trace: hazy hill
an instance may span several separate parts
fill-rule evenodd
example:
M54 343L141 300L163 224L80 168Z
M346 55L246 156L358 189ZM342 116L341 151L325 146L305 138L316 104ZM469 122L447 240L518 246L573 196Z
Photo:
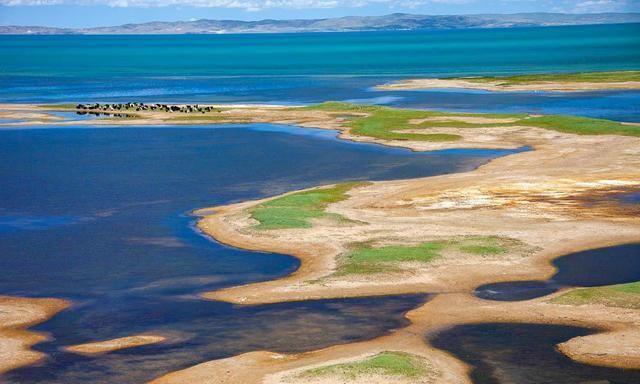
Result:
M328 32L392 30L449 29L476 28L503 28L529 26L544 26L631 23L640 23L640 13L561 14L548 13L495 14L473 15L439 15L435 16L404 14L399 13L382 16L359 17L355 16L324 19L245 21L225 20L206 20L167 22L153 22L106 27L75 29L43 27L39 26L0 26L0 34L201 34L224 33L276 33L299 32Z

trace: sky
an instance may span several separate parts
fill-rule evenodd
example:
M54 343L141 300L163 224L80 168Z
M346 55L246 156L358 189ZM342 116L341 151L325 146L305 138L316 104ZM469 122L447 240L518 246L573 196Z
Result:
M74 28L83 27L106 26L153 21L170 21L204 19L258 20L263 19L323 18L359 15L360 16L381 15L398 12L434 15L455 14L502 13L535 12L589 13L600 12L640 12L640 0L0 0L0 25L31 25Z

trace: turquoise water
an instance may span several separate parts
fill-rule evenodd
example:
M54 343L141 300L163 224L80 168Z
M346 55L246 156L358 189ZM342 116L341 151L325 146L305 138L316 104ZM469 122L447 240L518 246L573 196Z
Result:
M352 76L458 75L558 71L625 69L637 69L640 58L640 25L631 25L437 31L237 35L110 36L11 36L1 38L2 58L0 62L5 75L62 76L70 77L135 76L318 76L331 75Z
M505 74L566 71L640 69L640 24L621 25L473 30L246 35L126 36L0 36L0 101L19 102L108 101L116 100L213 102L310 103L332 100L344 100L407 107L469 111L494 111L574 114L640 122L640 92L597 92L563 95L540 93L509 94L457 91L402 92L374 91L371 86L406 77Z

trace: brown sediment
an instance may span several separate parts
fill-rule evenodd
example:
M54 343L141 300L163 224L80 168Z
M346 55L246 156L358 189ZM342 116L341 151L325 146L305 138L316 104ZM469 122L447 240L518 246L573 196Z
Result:
M579 92L605 90L629 90L640 89L640 82L635 81L613 82L594 82L572 81L533 81L529 83L513 84L498 80L494 81L475 81L458 78L454 79L438 79L431 78L427 79L409 79L376 86L376 89L385 90L406 90L439 89L453 88L472 89L503 92L526 91L574 92Z
M166 337L160 335L143 334L102 341L81 344L65 347L64 350L74 353L85 355L98 355L118 350L131 348L141 346L160 343L166 340Z
M59 299L41 298L29 298L0 296L0 374L16 368L35 363L44 358L44 354L30 349L31 345L47 340L47 336L42 333L26 330L31 326L45 321L70 305L67 301Z

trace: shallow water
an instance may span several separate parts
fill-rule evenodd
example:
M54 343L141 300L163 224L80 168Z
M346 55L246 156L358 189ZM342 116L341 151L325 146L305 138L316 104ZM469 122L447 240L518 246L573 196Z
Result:
M471 169L497 156L515 151L457 150L417 153L402 149L336 140L336 132L263 124L233 126L145 128L55 128L0 131L0 180L4 180L0 195L0 270L6 271L0 285L2 294L70 298L75 305L35 329L49 331L55 340L35 346L53 356L40 367L25 368L6 375L9 383L39 382L72 383L139 383L161 374L212 359L253 350L270 349L286 351L310 350L333 344L371 338L405 324L401 314L425 301L425 296L405 296L319 301L247 307L198 300L197 293L227 286L276 278L296 270L299 261L287 255L248 252L223 246L198 234L191 226L195 219L188 214L192 209L263 197L306 187L347 180L409 178ZM121 351L95 358L81 357L58 351L64 345L108 339L151 330L171 335L173 343Z
M549 384L553 383L572 384L600 383L621 384L635 384L640 382L640 370L625 370L599 367L575 362L556 350L555 346L574 337L587 335L595 332L584 328L554 325L498 323L488 323L457 326L429 337L429 341L436 347L447 351L472 366L471 378L475 384Z
M610 285L640 281L640 244L627 244L625 245L615 246L589 250L571 254L555 259L553 263L557 270L553 277L546 281L521 281L494 283L481 286L476 289L475 295L483 299L505 301L515 301L531 299L544 296L552 293L563 287L588 287Z
M37 349L50 354L50 359L38 367L31 367L11 372L6 378L8 383L144 383L164 373L191 366L197 363L252 351L266 349L279 352L302 352L337 344L374 338L409 323L402 314L426 301L426 295L407 295L401 296L326 300L253 306L237 306L225 303L204 301L193 297L168 296L144 296L141 291L138 296L114 297L91 303L80 303L78 307L60 314L38 329L55 332L56 342L38 345ZM97 357L84 357L58 350L61 345L71 345L96 339L111 338L148 331L168 336L169 342L124 350Z

